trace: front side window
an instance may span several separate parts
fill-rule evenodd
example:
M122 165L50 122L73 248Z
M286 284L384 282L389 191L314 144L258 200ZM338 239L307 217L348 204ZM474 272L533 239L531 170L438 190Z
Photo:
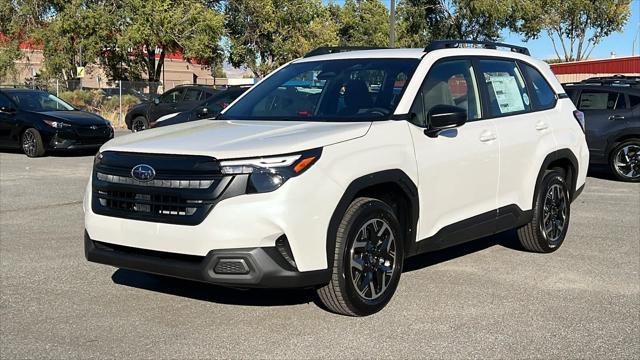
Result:
M20 109L36 112L57 111L64 111L75 110L72 106L53 95L45 92L18 92L11 94L11 97Z
M201 91L197 89L187 89L184 96L183 101L187 102L188 101L197 101L200 99Z
M272 75L256 86L246 95L223 113L222 118L238 120L278 120L301 121L370 121L388 118L393 112L410 77L419 63L419 59L366 59L357 59L314 61L307 61L290 64Z
M527 93L524 80L515 62L506 60L478 60L481 85L485 87L488 95L488 101L489 115L495 117L502 116L531 110L530 100Z
M427 118L430 110L437 105L447 105L459 107L467 111L467 120L472 120L480 118L481 114L479 97L474 72L471 61L467 60L450 60L438 63L431 68L423 85L419 95L422 99L415 102L414 106L423 107L423 114L418 110L414 119L415 125L426 127Z
M581 110L602 110L625 109L626 105L624 94L616 92L600 90L583 90L578 103L578 108Z
M0 109L7 108L12 108L13 106L11 102L8 98L1 94L0 95Z
M540 110L552 108L555 105L556 99L555 93L546 80L538 70L527 64L524 64L524 70L529 78L530 84L533 89L532 93L533 97L534 106L536 110Z
M163 103L176 103L182 99L182 95L184 94L184 89L176 89L168 92L160 96L160 102Z

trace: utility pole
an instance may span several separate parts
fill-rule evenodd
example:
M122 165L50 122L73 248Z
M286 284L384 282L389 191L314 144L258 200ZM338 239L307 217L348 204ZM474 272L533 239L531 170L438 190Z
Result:
M390 39L390 47L393 48L395 47L395 0L390 0L390 20L389 18L390 24L390 35L389 33Z

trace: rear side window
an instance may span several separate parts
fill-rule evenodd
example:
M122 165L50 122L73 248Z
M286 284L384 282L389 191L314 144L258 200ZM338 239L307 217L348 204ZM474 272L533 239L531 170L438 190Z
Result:
M12 108L13 106L13 105L9 99L2 94L0 94L0 109L5 108Z
M556 101L555 93L546 80L538 70L527 64L524 64L524 70L530 82L531 89L530 93L533 97L533 102L534 110L542 110L551 108L555 105Z
M480 86L484 86L487 92L488 100L489 115L493 117L507 115L531 110L531 103L528 96L524 79L515 62L506 60L480 60L478 63L481 82Z
M630 108L632 108L640 104L640 96L629 95Z
M626 103L624 94L620 93L601 90L583 90L578 103L578 108L581 110L601 110L626 109Z

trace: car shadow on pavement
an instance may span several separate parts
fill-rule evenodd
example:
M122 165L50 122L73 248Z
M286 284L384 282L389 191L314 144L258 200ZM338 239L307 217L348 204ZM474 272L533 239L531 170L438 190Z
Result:
M217 286L210 284L145 273L126 269L117 269L112 276L112 280L115 284L146 290L204 301L224 304L254 306L278 306L302 304L314 302L319 305L314 289L240 289ZM523 250L518 243L515 231L509 231L442 250L411 257L405 261L403 273L422 269L498 245L516 250Z
M510 230L504 232L441 250L418 255L405 260L403 272L410 272L439 264L460 257L490 248L494 246L500 246L519 251L527 251L519 244L517 236L516 230Z
M605 180L619 181L614 176L608 166L604 165L590 165L588 169L588 171L587 176L590 177Z
M223 304L254 306L277 306L303 304L314 302L315 292L311 289L239 289L223 287L210 284L156 275L125 269L118 269L112 276L113 282L117 284L167 294L205 301Z

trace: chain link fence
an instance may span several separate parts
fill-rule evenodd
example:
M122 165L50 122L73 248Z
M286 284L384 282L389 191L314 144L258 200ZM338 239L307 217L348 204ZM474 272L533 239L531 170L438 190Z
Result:
M78 109L96 113L111 121L115 128L126 128L124 120L127 112L132 106L142 102L148 101L177 86L193 84L186 81L168 81L164 84L160 82L138 81L102 81L98 79L94 81L70 80L42 80L19 83L0 83L0 88L14 88L37 89L47 91L66 101ZM225 88L226 79L219 79L213 80L203 79L198 81L198 85L212 86L218 88Z

